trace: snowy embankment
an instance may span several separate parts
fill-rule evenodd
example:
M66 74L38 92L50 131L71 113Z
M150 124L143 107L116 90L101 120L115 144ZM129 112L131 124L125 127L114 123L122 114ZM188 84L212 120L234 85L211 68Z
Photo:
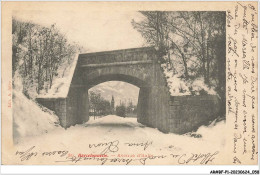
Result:
M67 97L68 91L69 93L70 84L72 80L73 76L77 63L78 58L78 54L77 52L71 62L65 62L61 65L60 65L58 70L57 71L57 75L58 76L54 77L53 83L51 89L48 89L48 93L44 90L41 91L39 95L36 96L39 98L63 98Z
M26 97L20 92L14 90L13 93L13 105L14 133L14 137L16 138L21 137L34 136L43 134L56 128L59 126L59 121L57 116L53 114L53 112L43 107L38 106L34 101L30 100Z
M37 136L48 133L50 131L57 128L60 128L59 124L59 120L57 116L51 111L46 108L39 105L35 102L34 101L27 98L22 92L22 87L20 79L17 75L14 80L13 99L13 118L14 126L13 132L14 140L16 141L17 139L26 137L31 136Z
M168 70L166 64L162 64L161 66L168 85L171 96L178 96L191 95L191 91L192 91L196 94L193 95L199 95L199 92L203 90L208 94L212 95L216 95L216 92L211 88L207 87L202 78L197 78L196 80L190 81L192 80L186 81L182 80L184 79L179 78L179 75L173 73L173 70Z

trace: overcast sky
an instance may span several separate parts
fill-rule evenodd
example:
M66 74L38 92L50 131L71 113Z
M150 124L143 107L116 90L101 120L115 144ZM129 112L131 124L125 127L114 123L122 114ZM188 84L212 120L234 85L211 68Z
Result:
M71 41L77 42L90 52L123 49L128 48L142 47L144 43L142 36L132 27L131 22L132 19L138 20L142 19L142 15L137 12L118 12L114 11L106 12L94 11L90 12L60 11L16 11L12 14L15 18L25 21L29 21L46 26L50 26L51 24L55 23L62 33L66 34L67 38Z

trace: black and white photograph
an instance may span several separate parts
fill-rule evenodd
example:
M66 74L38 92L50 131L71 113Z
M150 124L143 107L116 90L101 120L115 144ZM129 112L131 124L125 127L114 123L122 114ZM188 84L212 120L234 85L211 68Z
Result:
M11 97L6 96L6 109L10 110L6 121L7 125L1 128L8 127L8 135L1 141L13 145L11 156L1 160L8 164L39 165L43 164L56 165L207 165L257 164L258 155L257 114L257 10L257 3L235 2L225 2L206 3L197 9L190 4L188 8L179 3L169 2L173 7L168 7L166 2L157 7L157 2L127 2L121 3L117 2L97 3L77 2L12 2L8 20L8 25L10 56L10 79L4 80L6 84L6 92L11 93ZM5 60L2 56L2 68Z

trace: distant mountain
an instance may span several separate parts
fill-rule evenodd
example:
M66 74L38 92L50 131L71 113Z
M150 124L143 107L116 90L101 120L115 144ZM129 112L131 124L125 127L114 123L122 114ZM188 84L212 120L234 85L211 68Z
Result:
M126 103L126 104L131 100L135 106L138 102L139 88L131 84L119 81L110 81L108 82L102 83L90 89L89 91L92 91L101 93L101 96L107 100L111 101L112 95L114 96L115 101L115 105L121 104L120 103L120 101Z

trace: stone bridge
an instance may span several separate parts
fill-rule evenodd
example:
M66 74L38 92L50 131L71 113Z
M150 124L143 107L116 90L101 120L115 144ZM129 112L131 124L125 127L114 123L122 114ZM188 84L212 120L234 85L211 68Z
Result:
M217 97L208 95L204 96L193 96L171 97L169 91L165 78L157 56L156 51L153 47L129 49L94 53L80 54L69 89L67 97L61 98L37 98L37 101L44 106L54 111L59 117L61 125L66 128L76 124L80 124L89 121L89 107L88 90L94 86L107 81L123 81L134 85L140 88L137 109L137 121L149 127L157 128L163 132L171 132L180 134L197 129L200 125L208 122L216 117L219 108Z

